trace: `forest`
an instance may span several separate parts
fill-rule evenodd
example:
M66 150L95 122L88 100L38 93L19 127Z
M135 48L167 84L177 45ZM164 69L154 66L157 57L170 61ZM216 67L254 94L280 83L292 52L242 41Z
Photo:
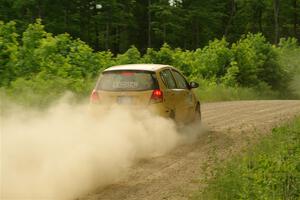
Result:
M46 31L55 34L68 33L74 38L79 38L97 51L102 50L109 50L114 53L123 53L134 44L143 54L148 48L160 48L164 42L171 46L192 50L205 46L212 39L226 37L229 43L237 41L241 35L249 32L254 33L262 33L270 43L277 44L281 37L292 37L300 39L300 0L294 0L125 0L77 0L73 1L65 0L0 0L0 20L7 22L13 20L17 23L16 27L18 33L22 33L27 28L28 24L34 23L37 18L42 19Z
M86 99L94 85L97 78L102 70L113 65L135 63L157 63L173 65L181 70L189 80L196 80L201 84L197 92L203 101L237 100L244 99L294 99L299 98L300 73L299 22L299 0L289 0L285 1L275 0L229 0L225 1L213 0L194 1L190 0L175 0L119 1L115 0L99 1L84 0L70 1L43 1L37 0L25 1L0 0L0 91L2 102L13 100L24 105L46 106L69 91L80 99Z

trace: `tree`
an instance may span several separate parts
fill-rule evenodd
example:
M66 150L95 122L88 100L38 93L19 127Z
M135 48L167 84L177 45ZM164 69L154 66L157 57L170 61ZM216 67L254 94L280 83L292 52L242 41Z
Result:
M224 5L223 1L217 0L212 0L196 1L188 0L183 2L183 7L187 15L185 21L184 37L186 41L185 42L184 48L190 49L194 49L198 48L207 44L209 40L212 40L217 37L217 38L222 37L223 32L222 19L224 16Z
M279 10L280 10L279 6L280 0L273 0L274 14L274 30L275 28L274 33L275 31L274 36L274 43L277 44L278 44L279 40L279 30L280 32L279 27Z
M184 23L185 17L182 6L182 2L178 0L168 1L170 0L162 0L151 4L151 11L153 14L153 18L151 24L151 26L154 32L154 35L158 45L156 46L160 46L164 43L168 43L172 45L179 45L182 41L181 37L182 38L180 33L183 33Z
M10 22L5 24L4 22L0 21L0 87L9 85L10 82L16 78L16 71L15 64L17 60L19 45L18 40L17 42L18 36L17 32L16 34L15 22Z
M42 39L52 34L47 33L44 29L44 25L41 24L41 20L39 19L38 19L35 24L29 24L28 27L22 36L22 45L20 48L18 56L18 61L16 65L18 71L17 72L19 76L28 77L32 76L31 75L40 71L40 66L37 59L34 55L35 51L41 44Z
M275 44L279 42L279 37L288 37L292 36L300 39L299 28L300 0L287 0L285 1L275 0L180 0L78 0L74 1L62 0L0 0L0 19L6 22L13 20L17 22L16 32L20 34L27 28L28 24L34 23L37 18L42 19L45 26L45 30L54 34L68 33L74 38L79 38L87 43L97 51L106 50L111 50L114 54L123 53L133 44L144 54L149 47L159 49L164 42L173 47L192 50L207 45L209 41L218 38L225 36L231 44L240 38L240 36L249 32L256 33L260 32L264 34L268 40Z

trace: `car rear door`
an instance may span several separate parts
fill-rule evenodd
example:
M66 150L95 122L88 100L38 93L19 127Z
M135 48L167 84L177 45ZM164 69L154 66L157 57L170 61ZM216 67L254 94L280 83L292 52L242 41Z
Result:
M173 69L172 68L172 73L175 79L177 87L176 86L177 99L175 107L176 107L176 111L177 119L181 122L185 122L183 123L189 122L192 118L194 114L194 108L195 104L193 99L193 95L189 87L188 83L181 73Z
M169 114L171 118L175 118L176 109L175 106L177 96L176 93L176 88L177 86L174 78L169 68L167 68L160 71L160 77L165 87L164 91L163 89L164 97L164 102L165 106L168 110Z

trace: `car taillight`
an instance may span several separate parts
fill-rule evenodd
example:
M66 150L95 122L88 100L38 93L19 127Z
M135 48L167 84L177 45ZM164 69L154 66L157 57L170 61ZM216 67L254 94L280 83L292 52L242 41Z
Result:
M126 72L122 72L121 75L124 76L133 76L135 74L133 72L129 72L125 71Z
M96 90L93 90L91 95L90 98L90 102L93 103L98 103L100 99L98 94Z
M153 90L150 101L150 103L159 103L163 101L163 92L161 90L157 89L156 89L154 90Z

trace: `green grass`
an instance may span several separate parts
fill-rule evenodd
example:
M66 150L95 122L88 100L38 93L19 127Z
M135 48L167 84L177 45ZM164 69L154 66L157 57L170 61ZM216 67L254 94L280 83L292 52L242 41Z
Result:
M196 93L201 101L204 102L228 101L241 100L264 100L279 99L279 93L270 89L270 88L265 85L260 85L255 88L251 88L235 86L233 87L226 86L222 84L217 84L208 80L199 80L200 87L196 90Z
M238 156L228 162L217 168L216 176L213 178L207 181L207 187L193 195L192 199L196 200L205 199L254 199L252 200L261 199L275 199L286 199L293 200L300 199L300 117L295 120L281 127L272 129L272 135L265 138L258 144L247 151L247 153Z

